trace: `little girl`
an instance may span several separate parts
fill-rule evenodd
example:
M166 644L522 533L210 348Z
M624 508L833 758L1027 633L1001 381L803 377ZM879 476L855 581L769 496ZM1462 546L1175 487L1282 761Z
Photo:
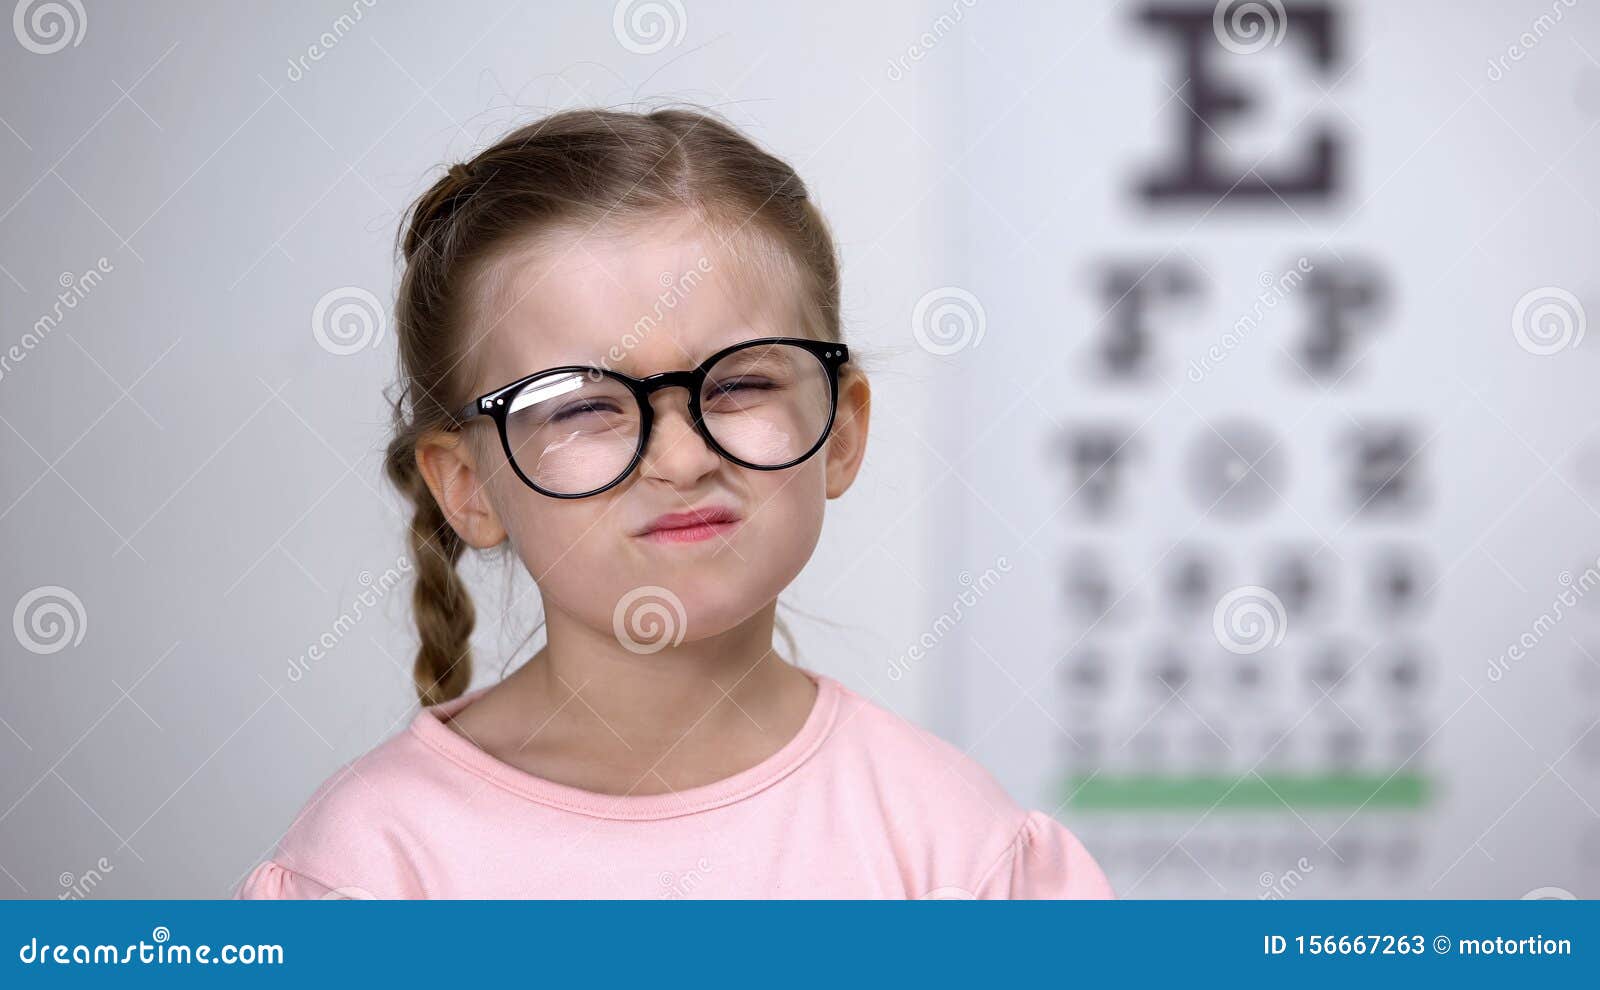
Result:
M1110 897L1106 877L1074 836L1047 814L1018 807L987 772L951 745L773 650L776 600L817 546L826 502L845 493L860 470L868 433L870 385L842 342L838 262L829 229L794 170L713 116L679 109L643 114L583 109L555 114L514 132L434 183L402 223L405 266L396 308L402 383L385 470L415 507L409 538L415 564L416 686L422 707L406 729L344 767L315 791L271 857L250 871L236 894L251 898L942 898ZM455 567L464 550L509 546L538 585L548 642L501 682L469 691L474 605Z

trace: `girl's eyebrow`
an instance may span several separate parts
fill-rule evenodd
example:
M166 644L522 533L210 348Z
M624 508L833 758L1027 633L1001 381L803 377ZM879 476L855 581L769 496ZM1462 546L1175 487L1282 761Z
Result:
M552 368L572 366L583 367L595 367L617 371L637 377L646 377L636 373L638 369L629 370L621 366L633 348L623 342L608 345L600 351L551 361L532 366L519 373L519 377ZM720 336L712 343L692 351L679 351L680 361L672 370L685 370L698 367L715 354L735 344L764 337L776 335L774 331L743 325L738 332Z
M778 331L750 326L742 326L738 333L729 335L703 352L694 363L700 364L715 354L733 345L761 338L780 335Z

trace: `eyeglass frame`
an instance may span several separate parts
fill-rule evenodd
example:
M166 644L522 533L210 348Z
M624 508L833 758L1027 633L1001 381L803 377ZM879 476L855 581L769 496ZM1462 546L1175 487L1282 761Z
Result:
M847 345L802 337L768 336L739 342L718 350L692 369L661 372L639 379L614 370L585 365L565 365L540 370L478 396L456 413L457 424L463 428L473 419L486 416L494 420L507 461L522 482L539 493L553 498L574 499L598 495L622 483L635 472L647 448L655 415L649 397L659 389L681 386L689 391L688 412L694 429L718 455L737 465L754 470L773 471L793 467L812 457L826 442L837 414L840 367L850 359ZM581 373L591 376L597 374L618 381L632 392L640 411L640 435L633 456L617 477L602 487L575 494L558 493L542 487L525 474L512 451L508 433L509 408L505 401L535 380L558 373ZM796 346L815 356L829 377L830 407L828 418L815 443L804 453L782 465L758 465L735 456L716 440L704 423L701 407L701 392L711 367L728 355L744 349L775 344Z

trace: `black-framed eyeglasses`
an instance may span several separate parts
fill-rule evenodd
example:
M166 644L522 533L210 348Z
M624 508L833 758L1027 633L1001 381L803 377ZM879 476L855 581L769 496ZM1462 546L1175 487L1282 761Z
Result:
M839 368L849 359L846 345L799 337L766 337L744 341L719 350L693 369L658 373L641 379L598 367L571 365L541 370L477 397L457 414L462 423L484 415L495 421L504 451L515 473L528 487L553 498L578 498L598 494L624 481L640 462L647 447L654 416L649 396L663 388L682 386L689 391L688 410L693 427L714 451L735 464L757 470L780 470L804 462L820 448L831 430L837 407Z

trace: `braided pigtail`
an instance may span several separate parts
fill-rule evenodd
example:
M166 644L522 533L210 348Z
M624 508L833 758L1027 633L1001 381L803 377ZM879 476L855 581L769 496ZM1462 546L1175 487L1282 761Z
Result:
M392 403L393 434L386 451L384 469L389 480L413 507L407 541L416 564L411 606L419 643L413 666L414 687L422 705L434 705L458 697L468 689L472 675L471 638L477 611L457 566L467 547L449 522L424 478L416 458L419 441L426 434L455 427L448 398L455 390L459 356L451 322L458 257L458 217L475 186L470 170L459 164L451 167L411 208L400 232L400 247L406 262L396 307L401 383Z
M474 602L456 566L466 547L447 519L424 480L415 460L415 443L401 435L390 442L384 467L390 480L414 505L409 530L409 545L417 567L411 602L420 643L414 663L413 676L418 697L422 705L433 705L460 696L470 684L472 667L470 637L476 621Z

